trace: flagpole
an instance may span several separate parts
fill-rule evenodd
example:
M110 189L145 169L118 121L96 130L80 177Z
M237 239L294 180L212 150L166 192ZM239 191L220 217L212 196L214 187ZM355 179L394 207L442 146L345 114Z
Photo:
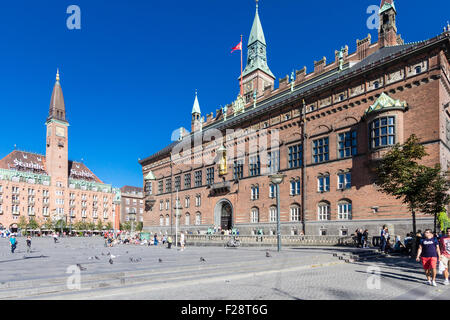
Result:
M243 35L241 35L241 51L240 49L241 53L241 87L240 85L241 92L241 96L243 96L243 48L243 44L242 39L243 41Z

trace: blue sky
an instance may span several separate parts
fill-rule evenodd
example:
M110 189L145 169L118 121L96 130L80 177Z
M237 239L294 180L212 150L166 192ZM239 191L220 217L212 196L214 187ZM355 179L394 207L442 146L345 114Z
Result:
M20 150L45 153L45 125L56 69L60 70L69 123L69 159L82 160L103 181L118 187L125 185L142 186L142 174L138 159L149 156L170 143L172 131L182 126L190 129L190 114L197 88L203 116L234 100L239 91L240 56L238 52L230 55L230 49L239 43L240 35L244 34L244 48L247 43L255 11L255 2L251 0L192 0L188 1L106 0L22 0L18 1L2 1L0 8L0 99L1 116L0 135L0 159L12 151L15 143ZM329 62L334 59L334 51L347 44L351 52L355 51L356 41L371 33L374 42L377 38L377 31L367 29L366 22L370 15L365 12L370 5L379 5L380 0L337 1L260 0L260 15L268 47L268 64L275 76L281 78L306 65L308 72L313 71L313 62L326 56ZM450 2L446 0L397 0L397 26L405 42L419 41L439 35L450 16ZM81 30L70 30L66 27L67 9L71 5L78 5L81 10Z

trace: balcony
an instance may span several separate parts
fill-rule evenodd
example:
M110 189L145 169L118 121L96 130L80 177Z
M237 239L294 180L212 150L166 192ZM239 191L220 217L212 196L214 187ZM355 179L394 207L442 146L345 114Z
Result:
M12 200L12 204L15 205L19 205L20 204L20 200Z
M20 212L18 211L14 211L11 213L15 216L19 216L20 214Z

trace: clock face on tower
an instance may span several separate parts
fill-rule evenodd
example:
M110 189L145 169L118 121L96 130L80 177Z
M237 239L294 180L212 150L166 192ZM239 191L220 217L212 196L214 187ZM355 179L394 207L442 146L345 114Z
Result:
M56 136L61 137L65 137L65 132L64 128L60 127L56 127Z

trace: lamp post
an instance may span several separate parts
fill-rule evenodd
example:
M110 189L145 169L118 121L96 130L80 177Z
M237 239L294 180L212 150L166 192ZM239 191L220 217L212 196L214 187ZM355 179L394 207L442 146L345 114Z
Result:
M285 175L284 175L277 173L278 174L270 175L269 177L271 181L271 183L275 185L276 187L276 192L277 212L277 251L280 252L281 250L281 238L280 217L280 196L279 185L283 182Z

